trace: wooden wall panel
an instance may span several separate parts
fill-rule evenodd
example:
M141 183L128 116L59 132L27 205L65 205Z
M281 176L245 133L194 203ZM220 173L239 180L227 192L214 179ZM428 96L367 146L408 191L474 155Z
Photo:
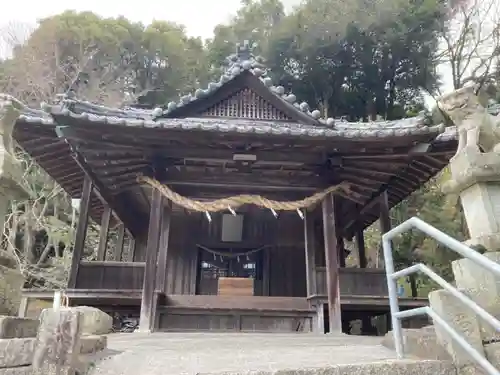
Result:
M199 232L199 216L188 214L179 214L172 217L169 244L169 249L167 257L167 284L165 288L167 294L195 294L196 266L198 251L196 244L196 239Z
M269 288L271 296L302 297L306 297L306 281L305 258L305 253L303 247L292 247L276 247L270 250L270 263Z
M340 268L340 291L341 295L366 296L388 296L385 270L381 269L359 268ZM319 295L326 295L326 275L324 267L317 267L316 272L318 292L316 293Z
M250 212L244 222L244 232L245 240L237 245L246 248L258 247L268 245L273 245L264 250L262 265L266 274L262 275L262 280L255 280L255 295L268 295L275 296L302 297L306 294L304 242L303 237L303 222L296 213L282 213L275 219L271 212L258 209ZM177 212L172 217L170 231L165 290L167 294L195 294L199 251L196 243L208 246L237 246L220 243L221 225L215 214L211 224L203 215ZM96 262L82 270L78 278L78 288L123 289L142 289L143 270L141 261L144 257L143 241L138 239L134 263L116 262ZM207 283L213 282L213 288L203 287L204 292L214 289L212 294L217 294L217 280L206 280ZM270 258L267 264L269 268L265 267L266 257ZM156 289L162 289L158 285Z
M194 330L227 331L274 332L310 332L312 327L312 318L314 313L310 308L309 303L306 298L292 298L241 296L199 296L171 295L166 297L166 303L158 310L158 330Z
M81 262L77 276L76 285L76 289L95 289L118 290L141 290L143 286L144 269L145 265L143 262L88 261L90 262Z
M254 246L258 244L291 244L298 245L304 241L303 236L303 222L296 212L280 212L277 218L268 210L250 206L245 208L242 213L244 215L243 228L243 238L242 242L234 244L225 243L221 241L222 225L222 214L212 214L212 220L210 223L204 215L199 215L200 220L199 235L199 242L209 247L234 245L239 246L243 246L247 245Z

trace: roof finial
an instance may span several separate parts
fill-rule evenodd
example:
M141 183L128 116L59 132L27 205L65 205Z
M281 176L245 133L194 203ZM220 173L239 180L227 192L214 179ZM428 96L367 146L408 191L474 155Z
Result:
M249 60L252 56L252 47L249 40L244 40L243 44L237 43L237 47L236 52L238 59L242 61Z

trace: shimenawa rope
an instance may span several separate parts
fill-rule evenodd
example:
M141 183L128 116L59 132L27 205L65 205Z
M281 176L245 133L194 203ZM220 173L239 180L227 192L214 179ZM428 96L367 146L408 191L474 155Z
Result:
M349 192L349 185L342 183L338 185L331 186L324 190L301 200L291 201L281 201L271 200L258 195L238 195L211 201L198 201L184 197L170 189L169 187L152 178L145 176L139 176L137 179L139 183L147 184L160 191L161 194L176 204L190 210L200 212L218 212L240 207L246 204L251 204L265 208L274 211L295 211L313 206L331 193L336 193L340 191Z
M197 247L214 255L215 256L226 257L235 258L247 256L258 252L270 247L272 246L270 245L264 245L258 248L248 251L239 253L225 252L217 251L204 246L200 244L196 244Z

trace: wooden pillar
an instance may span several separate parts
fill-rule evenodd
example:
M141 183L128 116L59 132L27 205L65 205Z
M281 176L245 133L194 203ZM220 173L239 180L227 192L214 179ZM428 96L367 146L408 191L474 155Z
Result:
M305 212L304 219L304 229L305 251L306 280L306 287L308 297L317 294L316 277L315 247L314 227L314 223L313 216L312 212Z
M97 260L102 261L106 260L106 255L108 240L109 227L111 216L111 211L110 207L106 205L102 214L100 230L99 241L97 255Z
M161 194L157 189L153 189L150 213L146 252L146 257L144 277L141 304L139 328L140 332L150 332L153 327L154 307L154 297L156 277L156 269L160 236L160 231L162 207L162 198Z
M128 249L129 253L129 261L133 262L137 261L136 256L136 242L135 238L131 236L129 239L129 245Z
M89 217L90 201L93 185L91 179L85 175L79 207L79 218L76 230L74 247L68 283L68 289L74 289L76 285L78 271L81 259L84 249Z
M157 280L157 290L161 291L162 293L166 293L167 269L167 260L169 240L170 228L172 209L172 205L171 200L163 199L164 207L163 205L162 210L160 232L160 237L158 253Z
M274 249L271 247L272 248L268 248L263 251L263 278L262 282L263 286L261 287L263 288L262 295L265 296L269 296L271 295L270 284L270 268L271 268L270 264L271 252Z
M346 264L346 253L344 240L342 236L337 236L337 248L339 260L339 267L344 268L345 268Z
M380 225L381 233L383 234L391 230L390 212L387 191L384 191L381 195L379 201L379 213ZM382 256L379 255L377 259L377 265L380 258L383 261L383 256L382 243L379 248L379 254L382 254Z
M146 258L147 245L148 237L146 236L135 237L134 248L134 254L133 261L136 262L145 262Z
M383 234L391 230L390 211L387 191L385 191L380 195L379 205L380 211L379 209L380 217L380 226L382 234Z
M123 223L121 223L118 227L118 232L114 255L113 257L115 261L121 261L124 247L125 231L125 227Z
M341 312L339 280L338 245L337 237L334 198L333 194L329 194L322 202L323 225L325 252L326 274L329 322L329 333L341 333L342 328L341 321Z
M355 234L359 260L359 267L362 268L366 268L367 266L366 250L365 247L364 234L363 230L357 230Z

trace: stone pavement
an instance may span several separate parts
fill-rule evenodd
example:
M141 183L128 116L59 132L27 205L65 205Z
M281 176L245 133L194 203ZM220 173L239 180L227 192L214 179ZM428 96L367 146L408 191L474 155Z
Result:
M436 361L397 360L394 352L380 345L381 337L336 335L223 333L131 333L127 334L113 334L108 337L108 351L103 359L97 361L90 375L146 375L245 374L249 373L262 375L273 374L279 375L296 374L304 375L315 374L328 375L361 374L380 375L399 374L411 375L430 374L454 375L456 370L449 363Z

